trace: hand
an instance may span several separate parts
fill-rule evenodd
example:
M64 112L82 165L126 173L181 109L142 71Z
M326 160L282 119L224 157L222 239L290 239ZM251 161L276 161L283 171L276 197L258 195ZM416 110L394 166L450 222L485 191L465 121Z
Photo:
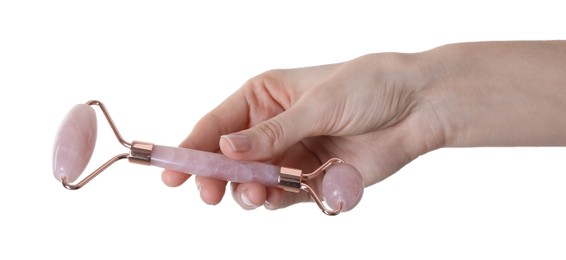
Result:
M308 68L269 71L250 80L239 90L201 120L181 145L183 147L216 152L220 149L226 156L239 160L256 160L311 171L330 158L338 157L355 166L362 174L366 186L381 181L421 154L442 146L443 132L434 115L427 105L419 103L419 90L430 81L418 65L419 56L404 54L373 54L344 63ZM249 209L265 204L267 208L274 209L309 200L307 193L291 194L276 188L267 188L255 183L236 184L232 183L233 198L244 208ZM217 204L223 197L226 181L196 177L202 199L208 204ZM163 180L168 186L179 186L189 177L185 174L165 170ZM311 183L316 192L320 184L320 178Z
M452 44L421 53L411 54L384 53L367 55L348 62L308 68L269 71L249 80L244 86L202 119L180 146L189 148L223 153L229 157L239 160L258 160L311 172L329 158L338 157L358 168L367 186L383 180L420 155L441 147L545 145L566 145L566 119L563 115L566 110L566 41L542 41L537 42L495 42ZM283 192L276 188L267 188L255 183L233 184L232 193L236 201L245 209L252 209L265 204L266 208L275 209L310 200L305 193L294 194ZM197 177L196 182L203 200L210 204L217 204L224 195L226 181ZM163 180L168 186L177 186L186 181L188 175L165 170ZM320 185L320 178L310 184L316 191Z

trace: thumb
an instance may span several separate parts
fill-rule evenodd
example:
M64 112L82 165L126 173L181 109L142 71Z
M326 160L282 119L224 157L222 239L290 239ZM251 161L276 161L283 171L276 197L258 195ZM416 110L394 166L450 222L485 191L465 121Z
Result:
M287 150L289 147L303 139L315 135L313 129L316 124L309 119L311 112L296 105L270 119L243 131L222 136L219 145L222 152L227 156L234 159L245 160L259 160L259 161L271 159Z

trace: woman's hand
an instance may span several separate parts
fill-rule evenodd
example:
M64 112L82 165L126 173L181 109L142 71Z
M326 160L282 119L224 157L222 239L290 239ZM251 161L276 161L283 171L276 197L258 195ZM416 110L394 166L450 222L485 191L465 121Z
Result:
M202 119L187 138L181 143L181 147L222 153L233 159L265 161L274 164L311 171L333 156L341 158L358 169L362 175L366 186L379 182L389 176L420 155L444 146L457 146L562 145L566 144L566 117L562 116L566 110L566 44L562 41L548 42L502 42L457 44L440 47L426 52L413 54L385 53L368 55L343 63L306 68L269 71L251 79L240 89ZM294 194L255 183L232 183L232 193L236 201L245 209L251 209L264 205L271 210L310 200L305 193ZM209 204L217 204L224 196L226 181L195 177L202 199ZM166 170L163 174L163 181L170 186L178 186L188 179L189 175ZM320 178L310 184L318 193Z
M182 147L223 153L232 159L265 161L275 164L311 171L332 157L341 158L358 169L362 175L366 186L381 181L421 154L442 146L444 138L443 130L429 106L419 102L419 91L431 82L431 77L422 69L418 55L392 53L367 55L345 63L298 69L269 71L250 80L239 90L201 120L183 143ZM265 187L255 183L232 184L234 198L243 208L251 209L265 204L267 208L274 209L309 200L305 193L291 194L276 188ZM221 200L226 185L225 181L196 177L201 196L206 203L215 204ZM165 170L163 174L163 181L170 186L179 186L189 177L185 174ZM313 186L317 190L320 185L320 179L316 179Z

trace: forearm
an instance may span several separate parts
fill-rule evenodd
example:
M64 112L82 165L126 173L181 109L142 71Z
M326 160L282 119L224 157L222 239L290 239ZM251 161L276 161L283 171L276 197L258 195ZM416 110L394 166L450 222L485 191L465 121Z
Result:
M445 138L445 146L461 147L474 146L549 146L566 145L566 41L542 41L540 42L492 42L456 44L441 47L422 54L433 59L437 70L433 82L423 90L426 102L430 103L444 128Z

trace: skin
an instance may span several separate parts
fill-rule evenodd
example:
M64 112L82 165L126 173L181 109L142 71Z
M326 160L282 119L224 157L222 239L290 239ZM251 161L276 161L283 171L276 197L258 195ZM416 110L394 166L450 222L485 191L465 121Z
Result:
M236 160L256 160L311 171L333 156L341 158L360 170L366 187L385 179L422 154L444 147L507 146L562 146L566 144L566 41L525 41L521 42L489 42L453 44L414 54L390 53L370 54L342 63L305 68L268 71L249 80L235 93L201 119L192 132L179 146L187 148L218 152ZM245 209L253 209L263 205L269 209L276 209L309 200L305 193L294 194L252 183L239 184L231 183L234 200ZM226 181L196 177L196 181L201 197L206 204L218 204L225 193ZM161 176L167 186L179 186L190 177L186 174L165 170ZM320 184L320 177L310 184L318 191Z

